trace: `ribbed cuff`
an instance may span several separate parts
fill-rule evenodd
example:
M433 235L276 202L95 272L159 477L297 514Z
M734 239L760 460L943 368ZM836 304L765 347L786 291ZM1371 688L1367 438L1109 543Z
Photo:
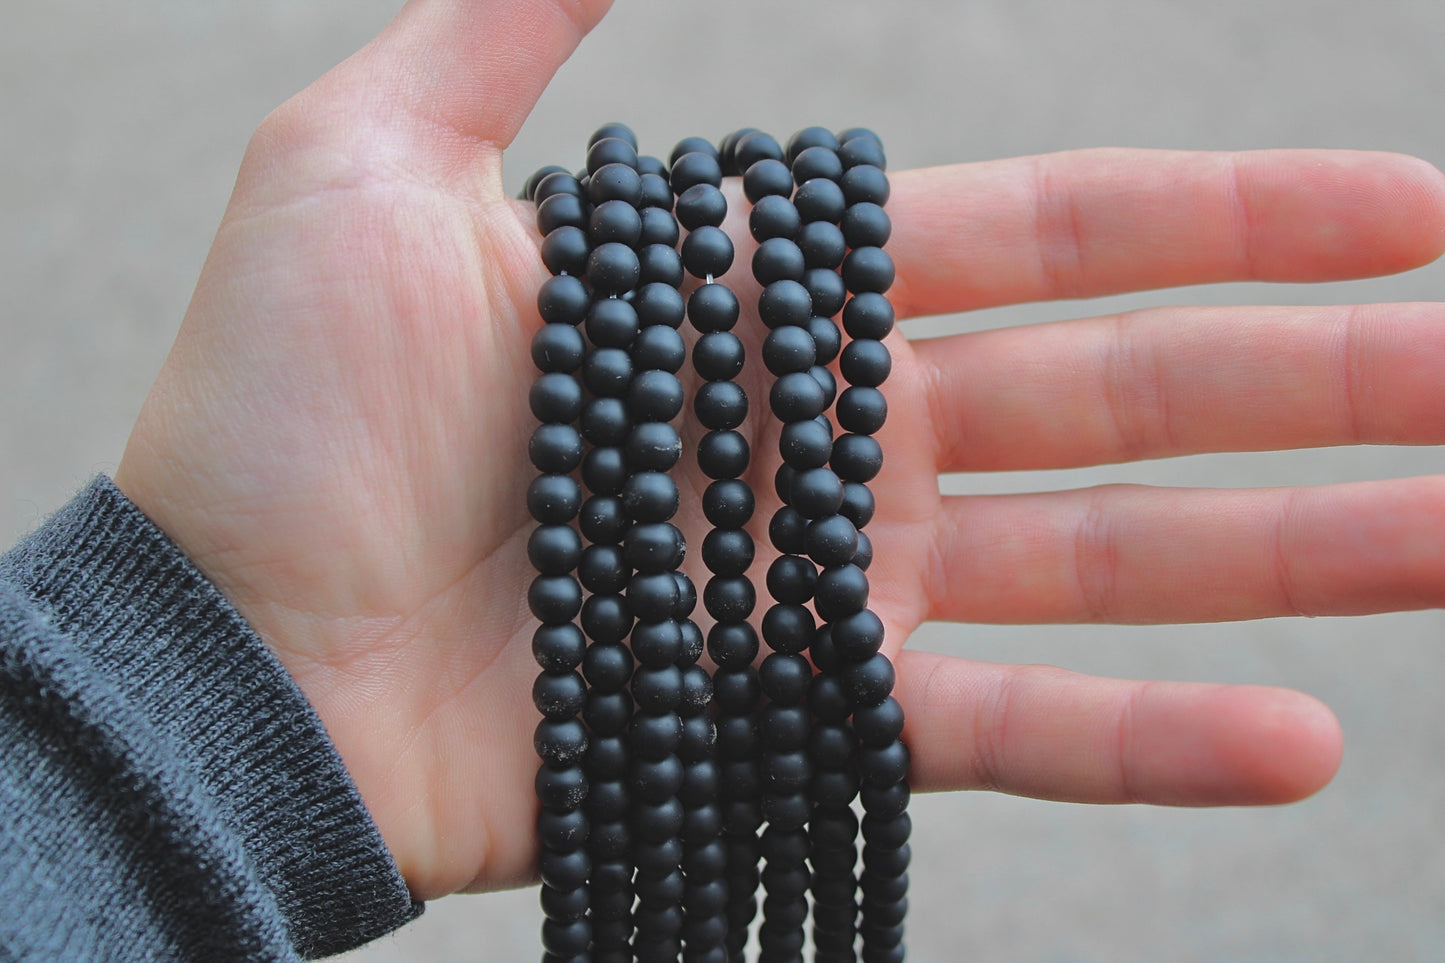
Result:
M54 626L72 637L122 695L168 739L240 839L260 879L275 896L294 946L306 957L342 952L397 928L420 913L317 715L285 669L229 602L110 480L100 477L2 561L11 578L47 610Z

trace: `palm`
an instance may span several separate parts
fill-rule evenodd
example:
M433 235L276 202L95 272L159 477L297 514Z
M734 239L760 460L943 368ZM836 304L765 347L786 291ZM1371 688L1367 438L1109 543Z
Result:
M502 196L499 152L476 128L505 143L531 101L492 117L424 118L352 107L358 90L388 74L373 62L391 54L381 41L269 121L253 146L174 351L138 425L116 480L209 574L278 653L320 713L416 895L525 881L533 866L531 655L525 501L534 292L543 275L526 206ZM1237 362L1239 331L1170 339L1175 316L964 336L911 345L894 335L886 468L878 480L872 606L888 624L891 655L923 619L1034 621L1212 619L1430 604L1445 563L1398 550L1378 521L1404 501L1437 497L1431 486L1341 495L1327 508L1394 559L1366 576L1288 544L1264 551L1268 501L1214 503L1199 495L1109 491L975 501L939 497L939 471L1049 467L1205 450L1383 440L1440 441L1392 423L1383 411L1424 407L1399 377L1375 418L1355 412L1352 437L1317 413L1319 390L1284 399L1270 425L1241 424L1207 378ZM1126 154L1059 159L1052 174L1071 204L1071 260L1037 209L1002 209L960 228L962 212L1040 181L1034 161L901 174L894 194L900 313L927 314L998 303L1254 275L1303 280L1396 269L1434 255L1441 216L1434 176L1389 159L1347 164L1311 214L1288 210L1257 222L1251 260L1231 259L1212 212L1226 202L1217 185L1206 190L1210 158ZM905 654L899 667L918 784L934 787L990 786L1058 798L1199 803L1283 800L1314 789L1332 768L1338 745L1327 715L1301 697L1253 690L1135 685ZM1360 202L1357 185L1386 173L1434 200L1427 213ZM1320 164L1314 156L1260 160L1280 186L1258 188L1257 208L1307 195L1290 177ZM1313 219L1392 240L1373 249L1296 246ZM1284 347L1300 364L1276 377L1322 386L1319 338L1300 331ZM1157 398L1175 388L1167 425L1120 422L1119 397ZM770 492L773 441L753 407L754 491ZM1175 229L1147 222L1163 189L1191 215ZM1284 326L1286 318L1246 315L1234 323L1257 334ZM1289 581L1249 560L1295 561ZM749 396L764 397L766 373L752 364ZM1147 256L1127 250L1135 234L1155 239ZM1355 363L1382 367L1404 363L1384 353ZM703 522L684 514L681 523L694 544ZM680 483L696 495L705 480L693 474ZM1180 592L1203 578L1212 592ZM1136 204L1117 202L1126 183Z

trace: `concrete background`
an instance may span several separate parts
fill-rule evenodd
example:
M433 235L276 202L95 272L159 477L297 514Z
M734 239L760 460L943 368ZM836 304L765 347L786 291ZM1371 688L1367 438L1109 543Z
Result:
M685 134L718 135L744 123L784 133L807 124L869 124L884 134L895 168L1097 145L1221 148L1316 146L1394 149L1444 164L1445 6L1436 0L1363 4L1356 0L1013 0L854 2L847 0L622 1L552 86L509 157L510 184L541 162L580 158L580 139L600 120L625 119L657 153ZM1065 806L978 793L919 798L910 942L915 960L1432 960L1445 958L1445 783L1441 612L1360 618L1154 628L926 626L911 644L1004 661L1049 662L1100 674L1293 685L1322 697L1341 715L1348 745L1341 776L1314 800L1281 809L1193 811ZM0 57L0 538L13 539L58 506L94 472L114 469L131 422L178 325L250 131L268 110L368 39L400 6L395 0L153 0L149 4L6 0ZM1374 448L1185 458L1099 470L942 479L949 491L1013 491L1113 481L1232 486L1321 482L1439 472L1439 451ZM536 959L538 911L532 891L440 900L421 922L348 958L354 962ZM1391 279L1316 287L1237 285L1095 301L1001 309L915 326L914 335L1049 319L1153 303L1308 303L1436 298L1445 281L1438 265Z

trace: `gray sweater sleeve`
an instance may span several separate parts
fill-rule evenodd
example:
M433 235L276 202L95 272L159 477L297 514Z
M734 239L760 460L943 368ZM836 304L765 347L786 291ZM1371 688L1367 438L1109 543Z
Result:
M420 913L316 715L285 670L235 610L160 531L107 480L99 479L0 560L0 960L287 960L338 953L389 931Z

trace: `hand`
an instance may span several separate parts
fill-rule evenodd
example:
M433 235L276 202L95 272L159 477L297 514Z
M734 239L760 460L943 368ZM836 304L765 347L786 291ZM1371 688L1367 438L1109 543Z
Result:
M501 156L549 78L608 3L413 0L377 40L281 108L257 130L172 354L143 410L115 479L231 599L291 671L323 719L416 896L526 882L535 862L530 641L526 443L535 291L544 277L529 205L503 196ZM939 497L935 476L944 471L1050 468L1208 451L1362 443L1440 443L1441 308L1171 309L909 343L894 335L886 466L875 486L873 607L887 624L914 756L914 785L924 789L987 788L1056 799L1201 805L1285 802L1320 788L1339 762L1339 729L1325 707L1299 694L1270 689L1097 680L1045 667L994 666L899 649L922 620L1155 622L1355 613L1440 605L1445 589L1440 478L1270 491L1195 491L1121 487L1005 497ZM1231 279L1314 281L1392 272L1430 261L1445 247L1445 179L1425 163L1395 156L1311 151L1230 155L1095 151L896 174L891 204L900 317ZM753 452L771 452L772 441L753 421ZM769 467L759 464L752 486L770 492ZM766 389L752 364L754 399Z

